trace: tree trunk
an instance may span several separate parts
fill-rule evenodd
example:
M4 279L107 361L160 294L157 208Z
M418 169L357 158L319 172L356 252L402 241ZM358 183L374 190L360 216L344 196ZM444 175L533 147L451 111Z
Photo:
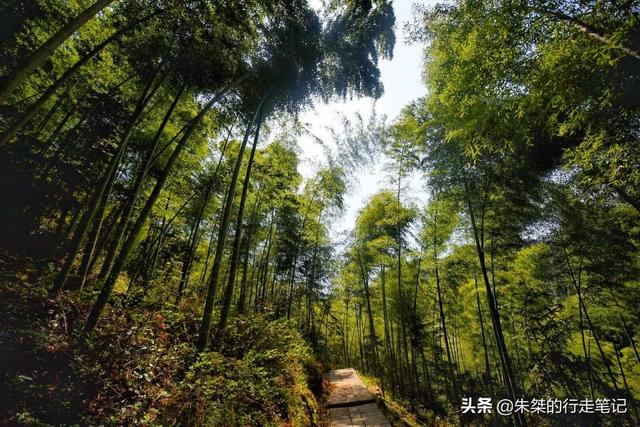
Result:
M259 274L258 279L258 284L260 284L261 290L261 294L259 299L256 295L256 301L255 305L261 312L263 308L257 305L259 304L264 307L268 276L268 271L270 259L270 255L273 241L273 231L275 219L275 214L272 208L269 230L267 248L263 265L262 270Z
M620 50L626 54L640 60L640 53L633 49L612 39L601 31L577 18L572 17L561 12L553 11L533 6L529 6L531 10L551 18L558 21L563 22L572 26L578 30L584 33L588 36L606 45Z
M584 327L584 323L582 306L583 305L579 304L579 326L581 337L581 341L583 349L583 353L587 364L588 381L590 393L593 399L595 397L591 374L591 362L587 350ZM579 290L581 291L582 264L582 259L581 258L577 274L577 285Z
M230 87L224 89L205 105L191 125L185 132L168 160L151 193L119 254L109 275L104 282L101 292L97 299L85 324L83 331L83 337L93 331L119 276L140 232L154 205L157 200L164 185L174 165L189 139L206 114L228 91Z
M589 315L583 298L581 286L579 281L574 274L570 259L565 247L562 245L563 252L571 280L577 293L580 311L580 315L584 314L584 318L586 319L603 362L606 368L611 381L616 391L619 390L615 376L611 368L611 364L604 351L601 345L593 324Z
M297 262L299 253L300 243L302 239L298 239L295 247L290 276L289 281L289 290L287 298L287 320L290 320L292 302L293 298L295 279L295 273L297 266ZM317 194L318 187L316 187L308 204L307 209L303 218L300 229L304 230L309 214L309 210L311 206L314 201Z
M478 286L477 274L474 271L474 280L476 291L477 308L478 312L479 319L482 338L485 360L485 371L486 379L487 383L491 384L491 373L489 357L487 343L485 333L484 325L483 316L481 308Z
M345 367L350 366L349 342L349 326L348 322L349 318L349 300L348 297L345 301L345 307L343 332L344 336L344 359Z
M386 279L385 268L383 264L381 267L381 285L383 308L383 317L385 335L386 359L387 366L386 369L389 375L390 383L391 381L392 394L394 394L396 389L396 379L393 361L395 358L390 339L390 331L388 315L386 295Z
M375 332L374 322L372 310L371 305L371 301L370 290L368 280L368 274L366 274L362 260L359 248L357 248L358 258L363 284L365 290L365 294L367 306L367 312L369 324L371 347L374 359L375 367L374 371L376 375L380 375L380 363L377 348L377 340Z
M239 175L245 149L253 126L256 122L261 109L262 103L260 104L252 120L249 124L239 151L227 194L219 229L214 260L209 280L209 284L197 344L198 353L204 351L208 345L217 285L219 277L227 234L227 229L229 225L237 181Z
M631 334L628 326L623 316L619 312L619 316L626 334L628 340L632 348L637 362L640 364L640 354L639 354L634 340Z
M313 349L318 347L317 335L315 325L314 306L313 308L316 271L317 265L317 256L320 243L319 240L320 226L316 224L313 253L312 254L310 278L308 282L307 293L307 330L311 335ZM321 212L319 216L320 218Z
M120 215L121 208L116 209L115 206L110 213L110 217L107 221L109 226L98 238L96 246L94 252L94 256L91 257L89 265L87 267L87 272L92 272L97 262L99 255L103 253L107 244L110 243L110 237L113 233L118 222L118 218ZM83 270L81 267L81 271Z
M105 100L111 98L119 88L128 82L133 79L134 75L131 75L111 88L107 93L103 94L96 100L90 100L92 106L83 113L77 123L72 128L67 131L65 136L58 145L58 147L52 155L47 158L54 159L58 158L71 142L75 138L79 135L79 131L81 126L85 121ZM46 167L43 166L39 174L41 179L44 179L55 167L55 162L49 161ZM44 154L49 147L49 142L43 151Z
M398 333L398 348L401 349L401 356L400 360L402 374L401 375L401 382L404 382L404 378L408 377L409 381L413 380L410 375L405 375L410 365L409 361L406 324L407 323L403 287L402 258L402 237L400 227L400 215L401 203L400 199L401 193L402 171L402 163L398 171L398 181L396 197L397 208L396 225L398 237L397 258L398 278L397 282L398 288L398 302L400 326ZM402 362L404 362L404 368L402 368ZM404 384L401 385L404 389ZM414 386L410 384L412 388Z
M238 314L244 314L247 301L247 284L250 252L254 230L254 226L261 202L261 197L258 197L253 206L250 217L244 242L243 269L243 273L240 282L240 291L237 304L237 310ZM251 279L251 287L250 292L253 293L253 275L255 272L255 254L254 254L252 278ZM250 303L252 295L250 294L248 297L249 304Z
M74 84L69 84L64 91L56 100L52 106L44 117L36 127L36 135L39 137L44 130L46 126L60 108L63 102L69 98L67 96Z
M356 317L356 328L358 336L358 345L360 360L360 366L362 372L367 372L367 369L365 363L363 344L363 337L361 317L362 308L360 304L358 304L357 312Z
M636 419L640 419L637 410L634 399L629 387L624 369L619 354L620 350L614 341L612 344L614 348L614 351L616 355L617 362L623 382L627 396L629 397L630 404L634 411L634 416L635 414ZM627 414L628 417L633 424L633 420L630 415L630 414Z
M436 261L435 273L436 279L436 284L438 303L440 321L443 332L443 338L445 342L445 348L447 357L448 367L447 371L452 385L455 383L454 376L453 368L454 366L450 346L450 342L446 322L443 306L443 299L442 299L440 282L438 266ZM455 392L455 385L454 387L454 394Z
M141 162L140 169L132 186L128 197L122 210L122 214L111 245L106 255L98 278L101 280L107 277L110 271L118 249L124 237L135 207L136 202L140 194L143 184L151 165L151 160L153 157L165 128L171 116L186 88L186 83L181 87L172 102L155 134L147 151L145 159Z
M499 315L492 288L488 275L488 271L485 258L484 245L479 234L485 230L479 230L476 221L474 211L471 204L470 195L467 183L465 181L465 194L472 227L476 250L480 265L487 294L488 303L490 311L493 327L503 372L505 384L510 397L514 402L519 396L519 392L514 379L512 364L508 354ZM514 415L515 423L520 426L526 426L526 421L520 412ZM484 218L484 203L482 215Z
M204 217L204 212L209 201L211 193L217 181L218 172L224 157L232 129L230 129L223 145L220 156L210 182L206 190L193 227L193 232L187 248L187 251L183 265L181 277L175 302L178 304L188 283L190 276L193 260L194 253L197 246L199 229Z
M73 115L76 111L75 106L72 106L55 128L49 137L48 137L45 145L50 146L58 137L62 132L64 128Z
M119 30L86 54L59 78L22 114L18 118L0 137L0 147L8 143L17 133L21 129L27 124L34 115L38 113L45 103L54 95L57 90L67 82L76 72L80 68L85 65L88 61L105 47L120 36L134 28L141 23L158 14L154 13L143 18ZM2 95L0 95L0 103L2 99Z
M98 0L93 4L79 14L54 34L42 45L32 53L5 77L0 85L0 103L4 103L5 99L37 69L41 65L50 57L57 48L61 45L74 33L94 16L115 0Z
M215 228L213 228L210 233L205 260L200 277L199 282L199 290L203 290L202 289L206 280L206 273L208 269L208 266L212 250L215 237Z
M111 184L101 199L100 205L93 223L83 251L83 256L78 270L80 279L80 288L81 290L84 286L92 264L92 261L96 254L95 251L100 234L103 226L105 213L112 188L112 184ZM112 178L110 182L114 183L114 178ZM117 222L117 217L112 219Z
M263 104L266 97L266 93L259 108L253 144L247 164L237 216L235 233L230 260L230 268L227 286L224 293L223 302L218 326L221 331L225 328L228 318L235 286L236 277L238 268L244 211L248 192L251 173L263 118Z
M57 295L64 287L71 271L75 259L79 251L87 231L95 216L103 196L112 183L112 177L115 177L115 171L126 148L134 127L140 118L145 107L157 89L157 83L158 75L157 72L146 87L137 105L135 110L115 153L104 172L101 180L89 204L87 213L81 222L79 223L69 247L67 258L60 273L59 273L51 290L51 295Z
M237 307L237 311L240 315L244 314L247 301L248 301L250 305L251 300L253 291L253 287L249 290L249 294L247 297L248 274L250 251L250 238L251 232L248 232L245 238L244 250L242 268L242 276L240 280L240 294L238 300ZM255 256L254 261L255 263Z
M157 238L150 242L150 246L151 264L147 271L146 267L143 284L143 295L146 296L153 281L158 258L160 254L164 240L166 225L166 212L163 216L161 224L159 229ZM165 212L169 208L170 200L168 197L165 207ZM129 286L133 288L133 281Z

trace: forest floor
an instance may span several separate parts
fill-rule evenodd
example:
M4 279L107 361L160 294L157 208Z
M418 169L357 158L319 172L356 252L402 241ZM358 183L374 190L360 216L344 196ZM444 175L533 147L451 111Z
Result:
M121 385L122 379L108 373L110 367L94 363L101 360L95 352L74 347L71 333L88 308L83 305L74 304L71 299L62 297L54 300L48 297L42 278L46 273L46 264L26 257L9 257L4 253L0 260L0 355L0 425L49 425L78 424L80 415L86 419L99 419L112 410L111 405L127 407L131 392ZM352 423L346 425L418 426L410 421L402 407L387 398L380 397L378 387L365 377L366 385L357 377L356 391L352 383L347 384L352 392L349 396L361 398L366 394L368 400L361 405L346 409L350 421L365 421L367 417L371 418L369 423ZM345 408L331 408L332 393L337 392L335 376L325 373L321 388L315 392L318 403L318 424L322 427L343 425ZM95 375L95 366L100 366L100 371L106 371L107 375ZM123 371L121 364L114 362L113 368ZM117 358L115 341L113 355Z
M0 313L0 394L0 424L28 423L36 419L46 422L57 423L72 422L83 400L77 399L61 404L61 388L79 390L71 371L71 357L66 346L47 343L47 325L56 318L51 302L46 296L29 285L31 276L38 273L31 263L22 263L17 270L6 265L0 265L0 297L3 307Z
M191 306L179 309L140 307L131 313L117 301L109 310L107 327L102 327L86 346L79 347L73 338L90 307L91 299L73 298L71 294L52 299L47 295L47 266L25 257L8 257L4 251L0 257L0 409L0 426L97 425L230 425L327 425L308 382L317 366L312 363L306 368L304 344L298 332L286 324L265 318L241 319L231 324L221 350L204 353L200 361L191 346L197 325L195 311ZM321 392L321 385L313 388Z

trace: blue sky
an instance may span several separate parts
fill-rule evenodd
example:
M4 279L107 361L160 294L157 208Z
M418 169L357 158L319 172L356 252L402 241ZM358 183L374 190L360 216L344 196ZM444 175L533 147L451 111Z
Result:
M318 103L314 109L303 113L300 118L312 134L325 141L330 140L328 128L339 123L340 114L353 118L358 112L366 121L374 107L378 115L386 115L389 123L395 118L406 104L427 93L422 80L422 46L418 44L408 45L404 42L403 23L412 20L411 6L416 0L395 0L393 4L396 17L396 43L392 60L384 60L380 62L381 79L384 86L384 95L376 101L370 98L362 98L341 102L334 102L327 104ZM357 182L348 194L345 200L346 211L334 225L333 232L337 234L353 227L357 213L366 203L371 196L388 185L383 168L383 159L381 158L376 167L358 173ZM318 167L318 159L322 158L322 146L309 137L303 137L300 144L302 162L298 170L306 177L312 176ZM423 193L419 179L414 179L410 184L411 193L423 199Z

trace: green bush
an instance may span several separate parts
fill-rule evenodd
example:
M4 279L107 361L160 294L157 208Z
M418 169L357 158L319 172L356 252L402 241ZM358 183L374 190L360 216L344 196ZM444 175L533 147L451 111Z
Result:
M165 423L176 423L182 425L223 426L262 426L277 425L287 421L294 425L312 425L317 423L317 404L306 384L306 377L303 364L310 356L310 350L292 323L282 320L271 321L265 317L254 316L250 318L236 318L228 327L223 337L216 341L217 351L201 353L195 363L190 366L173 396L173 402L161 416Z

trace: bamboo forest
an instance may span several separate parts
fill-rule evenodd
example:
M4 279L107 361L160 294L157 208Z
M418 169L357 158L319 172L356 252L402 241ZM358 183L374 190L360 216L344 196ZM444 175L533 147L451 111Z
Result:
M639 426L640 414L640 0L0 0L0 426Z

